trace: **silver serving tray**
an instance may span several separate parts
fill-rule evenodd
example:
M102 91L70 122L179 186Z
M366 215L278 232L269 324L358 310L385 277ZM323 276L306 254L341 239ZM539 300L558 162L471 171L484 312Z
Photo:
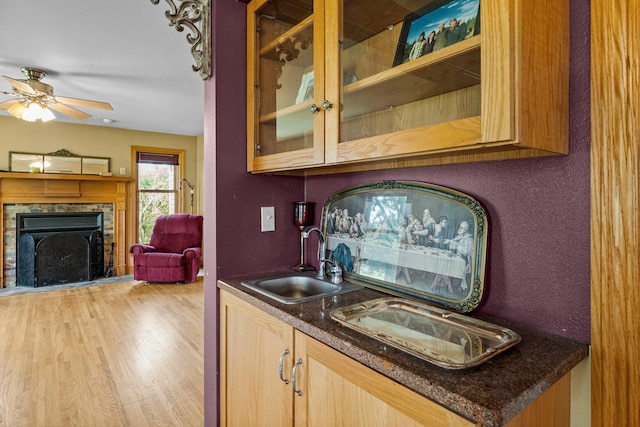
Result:
M343 325L441 367L449 369L460 369L478 366L503 351L517 344L521 339L518 334L506 328L422 303L400 298L388 297L368 301L333 310L330 316Z

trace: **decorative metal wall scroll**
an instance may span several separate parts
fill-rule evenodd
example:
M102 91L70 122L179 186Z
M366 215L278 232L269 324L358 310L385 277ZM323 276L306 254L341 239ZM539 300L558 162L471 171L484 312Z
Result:
M192 32L185 37L191 46L191 51L196 63L192 67L193 70L199 73L203 80L209 79L212 73L211 64L211 42L210 38L211 24L210 0L178 0L179 4L178 6L171 0L165 0L170 7L170 10L165 12L166 17L170 20L169 25L175 27L178 32L182 32L186 26ZM153 4L157 5L160 0L150 0Z

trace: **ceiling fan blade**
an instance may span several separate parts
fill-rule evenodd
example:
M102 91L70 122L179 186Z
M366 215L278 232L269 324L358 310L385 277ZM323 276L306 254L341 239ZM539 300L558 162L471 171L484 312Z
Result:
M16 104L20 102L21 101L17 99L13 99L11 100L5 101L1 103L0 104L0 110L8 110L11 106Z
M64 97L59 96L55 96L55 98L58 102L84 107L100 109L109 110L113 110L112 106L108 103L104 102L94 101L81 99Z
M84 120L92 117L91 115L64 104L54 102L47 105L47 107L68 116L78 120Z
M23 92L28 94L37 95L38 93L28 84L23 81L17 80L3 75L2 77L6 80L15 88Z

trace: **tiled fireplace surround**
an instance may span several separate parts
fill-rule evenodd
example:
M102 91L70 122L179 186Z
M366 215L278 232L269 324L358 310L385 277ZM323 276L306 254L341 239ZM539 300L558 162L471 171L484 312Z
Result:
M0 173L0 217L3 221L0 225L0 269L2 279L1 287L9 287L16 286L16 213L65 212L104 212L104 237L105 263L108 263L112 240L115 245L114 263L116 275L126 274L128 254L126 250L128 243L127 222L131 222L131 218L127 218L127 202L128 184L132 179L125 177L107 177L76 175L58 175L11 173Z

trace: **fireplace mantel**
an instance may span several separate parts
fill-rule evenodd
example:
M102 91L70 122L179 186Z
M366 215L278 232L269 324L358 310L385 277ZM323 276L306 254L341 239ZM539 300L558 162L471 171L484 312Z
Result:
M129 177L106 177L95 175L61 174L0 172L0 200L4 203L16 203L16 201L5 202L5 198L56 197L102 197L102 200L114 191L109 187L120 183L125 185L134 180ZM96 192L96 188L103 188Z
M0 219L4 217L4 204L56 203L112 203L114 207L114 237L115 249L114 264L116 275L127 274L128 247L132 242L134 219L133 215L132 188L133 179L129 177L115 176L108 177L93 175L59 174L0 172ZM4 260L4 223L0 222L0 260ZM0 278L4 276L4 265L0 261Z

